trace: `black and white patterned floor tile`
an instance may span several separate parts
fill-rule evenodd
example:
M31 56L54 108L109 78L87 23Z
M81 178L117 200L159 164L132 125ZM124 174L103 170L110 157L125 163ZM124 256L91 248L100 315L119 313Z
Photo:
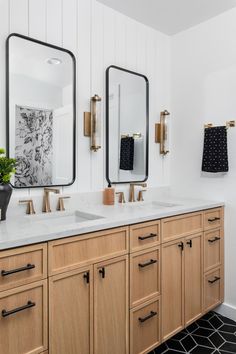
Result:
M236 322L233 321L214 312L210 312L194 323L154 350L149 354L172 354L181 353L204 354L227 354L232 353L236 354Z

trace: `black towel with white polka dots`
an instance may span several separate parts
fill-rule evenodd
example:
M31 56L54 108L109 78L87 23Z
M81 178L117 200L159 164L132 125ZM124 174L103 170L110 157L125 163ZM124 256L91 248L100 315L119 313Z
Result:
M207 172L213 173L224 172L228 172L229 169L228 164L228 159L227 136L227 131L226 126L216 126L218 127L205 128L204 140L204 144L202 164L202 171Z

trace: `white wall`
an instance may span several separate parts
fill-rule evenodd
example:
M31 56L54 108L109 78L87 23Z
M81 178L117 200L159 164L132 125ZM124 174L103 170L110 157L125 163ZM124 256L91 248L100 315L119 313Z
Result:
M236 119L236 35L236 8L215 18L196 27L172 37L172 127L171 170L171 186L181 194L215 200L226 200L226 233L225 242L226 246L225 257L226 303L236 306L236 264L235 260L236 254L236 135L236 127L228 130L229 158L230 170L227 175L215 176L201 176L201 160L202 156L204 123L211 122L217 125L225 124L226 120Z
M168 158L164 161L159 155L159 146L154 143L154 123L159 120L159 112L169 107L170 102L169 95L170 91L169 84L170 41L169 37L134 21L93 0L0 0L0 122L1 126L0 133L0 147L5 146L5 41L10 32L17 32L70 49L76 56L77 62L77 179L73 186L66 188L66 192L94 191L102 189L105 183L105 163L104 132L103 128L103 149L96 153L90 153L89 146L89 139L83 136L83 112L89 109L89 98L96 93L103 97L103 123L104 121L105 87L105 70L108 65L115 64L142 73L148 76L150 83L150 171L149 186L159 186L168 184L169 170L169 162ZM42 193L41 191L31 190L27 192L32 195ZM17 191L18 195L28 193Z

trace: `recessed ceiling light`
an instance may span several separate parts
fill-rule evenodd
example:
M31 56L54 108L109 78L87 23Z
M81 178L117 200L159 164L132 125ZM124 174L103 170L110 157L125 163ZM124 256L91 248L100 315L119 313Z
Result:
M46 62L51 65L58 65L62 63L62 61L58 58L48 58Z

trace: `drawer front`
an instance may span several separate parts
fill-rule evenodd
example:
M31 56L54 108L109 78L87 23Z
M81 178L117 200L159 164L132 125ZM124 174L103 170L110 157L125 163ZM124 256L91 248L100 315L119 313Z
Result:
M159 311L160 307L159 300L155 300L147 303L143 306L140 306L132 310L130 314L130 354L141 354L148 353L157 346L159 345L160 341L160 313Z
M216 270L212 271L209 272L205 274L204 285L204 311L207 312L212 309L219 305L219 304L223 302L223 273L222 268L217 268Z
M142 251L137 253L131 254L130 259L130 279L131 283L130 294L130 302L132 308L160 294L160 249L155 247L152 251Z
M187 236L190 234L196 233L200 233L203 229L203 213L201 212L195 212L197 213L185 214L180 216L167 218L163 219L161 223L162 233L162 242L172 241L173 240L177 238Z
M128 253L128 227L119 228L95 233L82 236L77 236L68 238L61 240L49 242L49 275L52 275L60 273L93 263L99 261L118 256L123 255Z
M160 244L160 221L156 221L152 222L148 222L140 224L132 225L130 227L130 248L131 252L137 251L155 246L159 244Z
M218 208L214 209L208 210L204 212L204 229L206 230L215 228L220 227L223 225L223 212L222 208Z
M223 237L222 230L220 229L209 231L204 233L204 271L208 271L212 269L220 266L223 260Z
M47 276L47 243L33 246L24 247L11 250L5 251L0 252L0 291L18 287L19 286L46 278Z
M0 294L0 311L1 315L0 320L0 348L4 348L4 354L24 354L28 353L33 354L37 354L47 350L47 281L44 280L33 284L20 287L15 290L5 291Z

